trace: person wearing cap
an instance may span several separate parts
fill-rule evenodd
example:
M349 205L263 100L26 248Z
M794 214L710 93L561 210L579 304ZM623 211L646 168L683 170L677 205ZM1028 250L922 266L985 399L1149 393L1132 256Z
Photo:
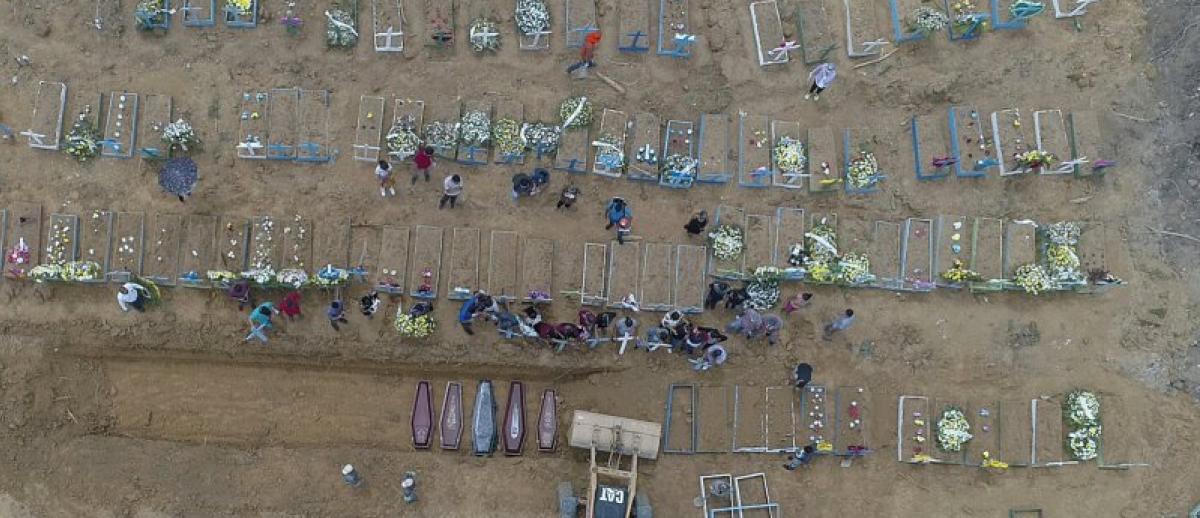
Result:
M602 37L600 31L593 31L586 36L580 54L580 61L571 65L566 70L568 74L572 74L577 70L585 67L589 69L594 67L594 53Z
M532 196L534 189L534 183L532 179L529 175L522 173L518 173L512 176L512 182L513 186L511 196L514 201L523 196Z
M430 171L434 164L434 155L435 149L431 146L425 146L417 150L413 157L414 168L412 173L410 185L415 185L419 176L423 173L426 182L430 182Z
M345 464L342 470L342 477L344 482L351 487L358 488L363 482L362 478L356 470L351 464Z
M443 182L444 186L443 195L439 203L439 209L444 208L448 201L451 210L455 207L456 199L464 192L463 181L459 175L455 174L446 177Z
M828 88L836 77L836 66L832 63L826 62L818 65L809 73L809 80L811 84L809 91L804 97L806 100L811 99L815 101L819 100L820 93Z
M327 316L334 330L339 331L340 329L338 324L348 324L348 321L345 316L345 310L342 301L338 300L332 300L327 311Z

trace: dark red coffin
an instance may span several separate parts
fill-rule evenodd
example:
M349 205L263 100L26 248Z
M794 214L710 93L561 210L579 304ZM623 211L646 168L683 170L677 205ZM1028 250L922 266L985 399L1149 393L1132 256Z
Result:
M462 386L457 382L448 382L442 406L440 426L441 434L441 449L446 450L458 450L463 432Z
M418 449L428 449L431 445L434 420L432 395L429 381L419 381L412 409L411 418L412 439L414 447Z
M538 427L538 447L539 451L547 452L555 450L557 436L557 425L558 427L556 404L556 392L552 389L548 389L543 392L539 414Z
M525 417L524 388L522 383L514 380L510 385L504 420L502 424L503 436L503 447L505 455L513 456L521 455L525 436Z

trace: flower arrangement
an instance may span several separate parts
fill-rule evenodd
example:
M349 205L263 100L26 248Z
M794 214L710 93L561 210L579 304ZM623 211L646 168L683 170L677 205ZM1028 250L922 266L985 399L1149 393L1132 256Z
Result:
M837 249L837 234L831 225L823 222L813 226L805 235L806 245L805 249L808 253L809 268L815 265L823 265L828 269L836 262L838 254Z
M265 216L257 223L258 231L254 233L253 240L254 249L250 264L253 269L271 269L273 265L273 257L275 253L273 238L274 220L269 216Z
M974 4L974 0L963 0L957 1L953 4L952 32L961 36L966 36L971 33L983 30L987 27L987 22L979 10Z
M525 145L521 137L521 124L517 121L510 118L500 118L492 124L492 133L491 138L493 145L497 152L501 157L508 157L517 156L523 154Z
M1080 261L1074 247L1069 245L1051 244L1046 248L1046 259L1049 269L1049 273L1055 280L1062 281L1078 281L1083 279L1083 274L1080 270Z
M207 279L216 283L224 283L238 280L241 276L234 272L226 270L208 270L206 274Z
M856 189L864 189L872 186L879 181L879 167L877 159L871 151L859 150L851 160L847 174L847 180L850 186Z
M332 267L334 266L328 264L321 269L313 280L313 284L319 287L331 287L344 284L348 281L349 277L348 270Z
M531 301L537 302L538 301L550 301L551 299L549 293L543 290L538 290L530 290L527 295L527 298Z
M532 35L548 31L551 22L549 10L544 0L518 0L515 7L514 18L519 31L524 35Z
M98 262L89 260L83 261L74 261L66 263L63 267L63 280L68 281L85 282L100 279L103 275L102 268Z
M67 134L64 152L82 163L99 155L102 137L96 127L88 117L90 110L90 106L80 113Z
M559 115L562 122L563 128L577 128L589 126L592 122L593 108L591 101L586 97L577 96L565 99L560 105Z
M953 283L974 282L982 280L982 276L978 273L967 268L961 259L955 259L950 269L941 273L941 277L945 280Z
M662 161L661 168L663 172L669 174L673 173L688 174L694 175L696 166L698 163L696 159L688 155L674 153L669 155Z
M474 20L469 29L469 40L472 50L478 53L486 51L495 51L499 49L500 45L500 32L497 24L493 19L482 17Z
M333 6L326 12L326 40L327 46L332 47L350 48L357 44L359 36L356 26L357 11L356 2L350 2L351 7L347 9L343 8L340 2L334 2Z
M169 150L177 148L185 152L197 147L201 143L192 125L185 120L181 118L173 122L168 124L162 129L161 140L167 145Z
M1014 154L1014 159L1019 167L1029 169L1039 169L1052 165L1056 158L1050 153L1038 150L1029 150L1029 151Z
M542 123L524 124L521 131L521 138L526 148L534 151L540 154L545 154L553 152L557 149L561 136L561 128L557 126Z
M869 259L865 254L847 253L838 261L837 276L837 280L851 284L861 284L871 281L874 277L870 272L870 264Z
M270 265L258 268L252 268L241 273L241 278L248 280L259 286L268 286L276 279L276 272Z
M1100 420L1100 402L1095 394L1087 391L1076 390L1070 393L1064 402L1064 416L1071 430L1066 439L1068 449L1074 459L1082 461L1090 460L1097 457L1098 453L1099 441L1102 431Z
M745 303L746 307L760 311L767 310L775 306L780 298L780 291L779 286L783 276L782 272L777 268L770 266L761 266L756 268L746 286L746 292L749 298Z
M437 149L443 150L453 148L456 142L459 128L457 123L444 122L440 121L434 121L424 125L424 133L427 144Z
M736 226L727 224L720 226L713 232L708 235L713 249L713 255L717 260L730 261L735 260L741 257L744 247L744 238L742 229Z
M961 451L963 446L974 437L970 432L970 425L963 411L956 407L951 406L944 409L937 422L937 440L939 448L947 452L956 452Z
M939 9L923 5L914 9L910 15L911 19L911 24L915 31L927 35L934 32L940 31L945 29L949 23L949 17L946 13Z
M38 265L32 268L28 273L28 277L35 282L40 283L51 281L56 281L62 279L62 265L46 264L44 265Z
M436 329L436 322L433 318L432 313L429 313L414 317L398 308L394 322L394 326L401 336L407 338L422 339L430 337Z
M165 25L169 13L166 8L164 0L139 0L136 5L135 10L135 17L137 21L137 28L140 30L150 30Z
M68 256L67 251L71 249L74 232L72 225L65 223L55 222L52 227L49 237L49 242L45 250L46 254L46 264L62 265L74 258Z
M776 167L785 175L796 175L802 173L806 164L807 160L803 143L801 141L791 137L785 136L779 138L773 150L773 157Z
M288 286L298 289L309 283L309 276L304 270L298 269L283 269L278 272L275 280L280 284Z
M1057 222L1043 227L1043 231L1047 240L1051 243L1065 245L1076 245L1081 235L1081 230L1078 224L1071 222Z
M806 256L807 255L802 244L800 243L793 243L789 249L788 264L794 267L803 267Z
M625 154L622 148L622 142L610 134L606 133L599 136L595 141L596 151L595 158L596 162L603 164L609 169L616 170L624 169L625 161Z
M234 13L240 16L249 16L253 7L253 0L226 0L225 5L226 10Z
M1018 267L1015 273L1014 283L1023 288L1025 292L1034 295L1053 289L1054 284L1045 268L1039 265L1033 264L1027 264Z
M385 141L388 155L393 157L399 160L403 160L415 155L420 144L420 139L415 130L415 119L410 115L401 118L391 127L385 137Z
M485 147L490 143L491 137L491 121L490 116L487 112L480 110L467 111L462 117L458 130L458 135L460 143L465 146L477 148Z
M15 245L10 250L6 256L6 264L9 266L8 273L13 276L19 278L27 275L26 266L31 263L31 251L29 247L25 242L24 237L20 237Z

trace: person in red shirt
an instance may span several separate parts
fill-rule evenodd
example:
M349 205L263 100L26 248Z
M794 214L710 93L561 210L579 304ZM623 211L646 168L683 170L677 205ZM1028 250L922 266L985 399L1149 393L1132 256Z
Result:
M301 315L301 305L300 307L301 295L299 291L292 291L285 296L278 306L278 309L291 321L297 316Z
M415 185L420 174L423 173L425 181L430 182L430 170L434 164L433 156L434 152L434 148L429 145L419 149L413 157L415 168L412 175L410 185Z
M590 68L594 67L594 56L595 50L601 40L601 34L598 30L588 34L582 47L581 52L580 61L568 67L567 72L569 74L582 67Z

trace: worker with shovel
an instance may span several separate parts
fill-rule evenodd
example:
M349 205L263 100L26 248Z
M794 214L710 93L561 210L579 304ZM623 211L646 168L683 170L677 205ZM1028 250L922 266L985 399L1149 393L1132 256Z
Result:
M566 71L569 75L574 74L576 70L582 69L586 70L594 67L594 56L595 50L602 37L600 31L594 31L587 35L581 50L580 61L575 63L568 67Z

